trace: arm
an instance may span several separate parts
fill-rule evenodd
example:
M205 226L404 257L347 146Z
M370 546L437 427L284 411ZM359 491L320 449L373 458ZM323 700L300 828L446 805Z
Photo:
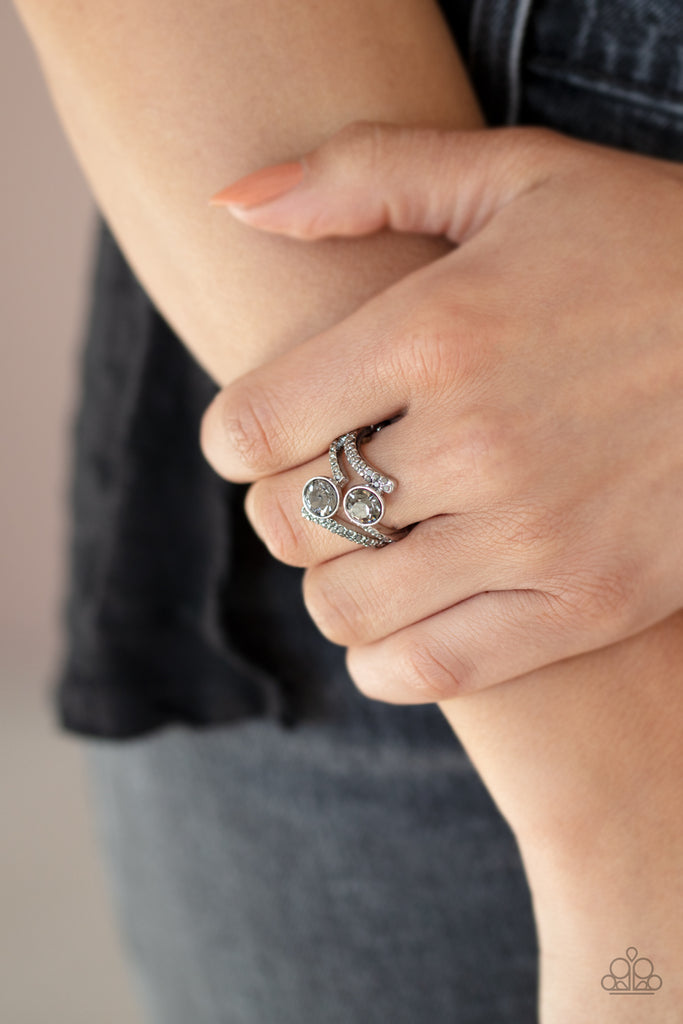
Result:
M518 838L532 891L541 944L542 1024L677 1024L683 1002L683 820L683 617L681 525L683 352L680 339L681 167L528 130L444 133L384 129L379 150L376 127L367 137L373 148L372 174L348 153L340 136L308 156L302 182L268 203L234 202L235 186L224 194L235 213L255 227L310 239L374 231L382 226L444 233L461 245L456 251L405 279L337 326L224 389L204 416L204 449L223 476L253 482L245 505L255 527L277 557L308 568L303 584L307 606L322 632L348 649L350 674L366 695L398 703L439 702ZM370 551L300 518L302 482L329 472L326 445L354 424L374 423L401 416L367 442L368 460L399 483L386 498L386 521L395 528L418 524L398 543ZM663 982L648 995L618 998L602 985L612 963L634 946ZM311 427L297 430L303 406Z
M128 258L155 303L193 353L215 378L224 384L288 346L342 318L375 291L445 251L443 240L389 237L325 243L313 251L292 241L260 237L208 206L209 197L226 182L268 161L283 161L311 147L343 123L360 118L466 127L479 125L480 116L447 29L433 0L345 0L344 4L278 3L260 0L98 0L84 5L76 0L17 0L17 5L38 52L63 123L100 206Z
M542 1024L627 1024L632 1021L677 1024L683 1004L683 918L683 820L683 612L629 640L541 670L514 682L442 704L442 709L467 748L492 794L517 836L531 889L539 938L541 983L540 1006ZM613 959L624 958L628 946L650 959L663 984L651 996L613 997L601 984Z

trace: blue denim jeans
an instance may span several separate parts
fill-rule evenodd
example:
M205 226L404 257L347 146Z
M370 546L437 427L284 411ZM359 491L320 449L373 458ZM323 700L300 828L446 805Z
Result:
M180 727L118 744L90 740L88 746L94 797L124 934L151 1023L157 1024L447 1024L531 1024L535 1020L536 952L530 901L515 842L451 731L435 707L392 707L368 701L357 692L345 673L342 653L317 636L301 605L296 574L283 576L263 551L252 549L249 586L240 594L238 630L255 671L278 672L323 695L317 708L290 729L271 717L251 717L203 733ZM683 157L683 5L673 0L475 0L467 36L461 6L451 19L491 124L520 122L550 125L575 136L672 159ZM247 525L235 520L236 544L247 543Z

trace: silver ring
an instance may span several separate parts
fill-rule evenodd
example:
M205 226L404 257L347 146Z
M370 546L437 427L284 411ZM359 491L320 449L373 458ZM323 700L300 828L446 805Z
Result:
M377 528L386 510L382 494L392 493L396 486L396 481L369 465L361 456L357 445L382 427L372 426L351 431L335 439L329 449L331 477L319 476L309 479L304 485L302 492L302 517L357 544L368 547L382 547L401 538L405 531L385 532ZM350 467L360 476L364 483L351 486L344 494L344 485L350 482L339 461L342 450ZM349 524L336 517L340 507Z
M361 430L351 431L340 439L343 444L345 454L350 465L357 473L377 490L381 492L390 493L395 489L396 483L392 478L384 475L369 465L360 455L357 444L381 428L377 427L369 427Z

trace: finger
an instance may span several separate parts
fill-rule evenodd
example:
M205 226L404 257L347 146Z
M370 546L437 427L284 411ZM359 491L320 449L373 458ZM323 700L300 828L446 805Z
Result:
M509 488L500 466L499 452L493 456L489 465L479 456L473 455L473 448L481 444L482 424L478 414L463 417L451 434L448 444L444 444L443 431L433 412L427 411L408 415L373 435L358 449L367 463L393 479L396 484L391 494L379 494L385 510L379 529L402 530L416 523L455 512L460 514L484 507L494 501L498 504ZM322 457L301 467L260 480L250 487L246 502L247 514L255 530L275 557L289 564L304 567L316 565L350 551L348 541L301 517L302 489L310 479L331 476L329 457ZM351 480L342 490L348 496L352 486L364 485L364 480L350 471L343 451L339 463ZM342 496L335 518L346 522ZM490 455L493 446L487 442L486 450Z
M508 545L492 546L489 532L478 515L466 516L441 516L421 523L401 541L379 552L359 550L311 568L304 576L304 598L309 613L321 632L333 642L349 647L373 643L484 592L524 586L533 570L524 564L519 551Z
M343 129L317 149L297 162L265 168L231 185L212 198L212 205L225 206L233 215L257 228L309 240L332 236L359 236L387 227L396 231L443 235L460 244L483 227L498 210L546 176L549 160L562 144L561 137L535 129L505 129L459 132L409 128L377 123L355 123Z
M440 398L465 377L468 367L457 343L458 316L451 306L442 314L422 275L433 273L434 265L422 269L368 302L344 321L230 384L217 395L202 418L201 445L207 459L220 475L237 482L248 482L301 465L323 454L334 438L355 428L388 420L402 414L419 395L426 404L437 380ZM475 360L475 346L468 345L469 361ZM441 321L445 314L449 320L448 337Z
M413 704L442 701L512 679L561 660L605 644L605 636L592 640L590 630L584 621L578 625L550 595L542 591L522 590L479 594L462 603L409 626L375 643L348 648L347 661L350 674L361 692L374 699L397 704Z
M371 300L345 321L234 383L220 393L209 408L202 424L202 448L209 461L221 475L238 482L252 481L306 462L323 453L331 438L352 428L390 418L407 409L416 393L437 389L442 393L476 375L472 360L477 346L460 342L473 333L472 317L463 316L469 284L462 262L467 246L414 273ZM304 174L301 188L321 170L321 192L311 215L313 223L328 209L361 210L359 219L347 221L364 231L387 225L400 230L443 231L461 241L507 203L546 176L561 144L553 134L520 129L497 132L437 133L368 125L342 133L319 151L320 163L312 158L310 175ZM445 294L435 294L429 283L440 280L446 259L459 268L460 276L450 275ZM348 166L348 181L338 180L334 168ZM299 185L281 201L293 202Z
M314 522L304 519L301 513L302 505L302 490L305 483L315 477L331 478L329 460L323 457L304 467L259 481L248 490L245 502L245 511L252 526L273 556L286 564L298 567L308 567L348 554L356 548L352 542ZM333 517L340 522L346 523L340 504L340 508ZM355 529L352 523L348 521L348 526Z

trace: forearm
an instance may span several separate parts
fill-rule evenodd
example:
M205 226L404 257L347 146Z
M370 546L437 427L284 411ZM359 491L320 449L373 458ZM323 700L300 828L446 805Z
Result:
M683 613L625 642L539 671L530 676L444 705L444 710L468 748L518 837L533 895L541 948L542 1024L620 1024L633 1021L678 1022L683 1001L683 976L679 967L683 953L683 820ZM627 998L610 995L601 983L613 958L624 957L628 946L651 959L663 985L654 995Z
M431 0L411 0L398 6L386 0L349 0L343 4L277 3L261 0L206 0L192 5L176 0L103 0L88 4L19 0L17 4L35 44L62 120L101 208L144 286L176 331L215 378L224 383L290 345L339 320L370 295L444 251L443 241L391 236L319 244L314 248L254 233L207 204L210 196L230 181L265 163L295 158L350 120L370 119L466 127L479 124L479 113L446 27Z

